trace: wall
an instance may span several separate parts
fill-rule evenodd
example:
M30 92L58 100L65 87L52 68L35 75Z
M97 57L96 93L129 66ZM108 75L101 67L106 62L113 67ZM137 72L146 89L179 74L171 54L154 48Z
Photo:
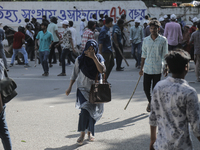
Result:
M101 3L96 1L94 2L88 1L90 2L1 2L0 5L0 22L2 23L1 27L2 26L6 25L11 26L16 29L20 25L25 25L24 21L25 17L30 19L33 17L37 19L39 23L40 22L42 21L42 15L46 15L48 19L53 15L58 17L58 23L60 33L62 31L60 22L65 19L74 21L74 27L76 28L77 32L78 42L80 41L79 30L79 25L81 20L81 16L85 16L86 17L86 21L88 21L92 18L92 14L96 13L97 14L101 14L103 13L108 15L109 16L113 17L114 21L116 22L117 17L119 17L124 13L128 14L127 15L127 19L133 19L138 18L141 20L143 20L146 13L147 8L143 2L133 1L125 1L123 2L119 1L115 1L109 2L111 1L101 2ZM97 18L99 21L99 16Z
M145 4L141 1L113 1L99 2L86 1L82 2L0 2L0 19L1 27L5 25L12 26L15 30L20 25L25 25L24 21L25 17L30 19L34 16L41 24L42 15L46 15L48 19L53 15L58 17L58 21L59 31L62 32L62 30L60 22L66 19L74 21L74 26L77 30L77 34L78 42L80 42L79 29L80 20L81 16L86 16L86 24L92 17L93 13L99 14L103 13L107 15L113 17L116 23L117 16L118 17L124 13L128 14L127 15L127 20L139 18L141 21L144 20L144 16L147 14L151 14L151 17L156 17L158 18L166 14L170 14L175 13L177 16L184 15L182 18L187 24L192 25L188 20L189 16L193 17L195 16L200 17L199 12L199 8L161 8L157 7L153 8L147 8ZM96 18L99 19L99 16Z

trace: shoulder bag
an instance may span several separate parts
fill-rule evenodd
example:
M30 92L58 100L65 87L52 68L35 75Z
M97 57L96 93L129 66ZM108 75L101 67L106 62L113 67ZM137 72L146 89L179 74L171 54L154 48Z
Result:
M17 94L17 92L15 90L17 87L16 83L10 78L8 76L6 69L4 69L4 73L5 77L1 80L0 81L0 91L2 99L2 101L4 104L7 103L14 98Z
M111 88L109 83L105 82L106 80L106 74L103 74L103 82L102 84L98 82L98 73L95 80L95 83L91 85L91 87L89 95L89 102L92 104L106 103L111 101Z

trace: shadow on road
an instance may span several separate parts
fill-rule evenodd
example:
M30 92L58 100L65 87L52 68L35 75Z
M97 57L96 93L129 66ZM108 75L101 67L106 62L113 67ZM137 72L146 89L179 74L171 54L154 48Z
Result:
M116 120L120 119L118 118L116 119L108 122L104 122L100 124L97 124L95 127L95 131L96 133L101 132L103 132L111 130L119 129L120 130L124 130L122 129L129 126L133 126L135 122L139 121L148 117L148 114L143 113L143 114L138 115L121 121L117 121L116 123ZM66 138L74 138L79 136L81 134L74 134L70 135L67 135Z

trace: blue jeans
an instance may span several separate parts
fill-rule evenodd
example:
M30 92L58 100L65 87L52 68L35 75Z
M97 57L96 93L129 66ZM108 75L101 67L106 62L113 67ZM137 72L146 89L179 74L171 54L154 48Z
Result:
M5 106L3 106L4 108L0 114L0 138L1 138L4 149L5 150L12 150L12 146L10 136L7 125L5 115L6 117L5 112Z
M142 46L142 42L136 44L132 43L132 54L136 61L139 67L141 64L141 58ZM135 51L137 48L137 55L136 57Z
M18 53L19 52L23 54L25 62L25 64L28 64L28 56L26 51L24 47L19 48L21 49L13 49L13 53L11 61L11 64L13 64L15 60L15 58Z
M42 65L44 72L44 73L48 73L49 71L48 63L47 59L49 58L49 53L51 52L47 51L40 51L39 53L40 61Z

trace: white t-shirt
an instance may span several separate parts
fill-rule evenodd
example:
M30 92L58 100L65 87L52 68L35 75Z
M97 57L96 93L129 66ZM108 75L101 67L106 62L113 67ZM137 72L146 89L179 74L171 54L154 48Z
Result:
M77 44L76 39L76 29L73 27L68 28L70 29L72 35L73 43L74 47L76 47L76 42Z
M27 29L26 34L29 35L32 39L33 41L34 39L34 35L35 33L32 29L31 32L28 30ZM34 33L31 33L32 32Z
M80 35L82 36L84 32L85 25L83 21L81 21L80 26Z

